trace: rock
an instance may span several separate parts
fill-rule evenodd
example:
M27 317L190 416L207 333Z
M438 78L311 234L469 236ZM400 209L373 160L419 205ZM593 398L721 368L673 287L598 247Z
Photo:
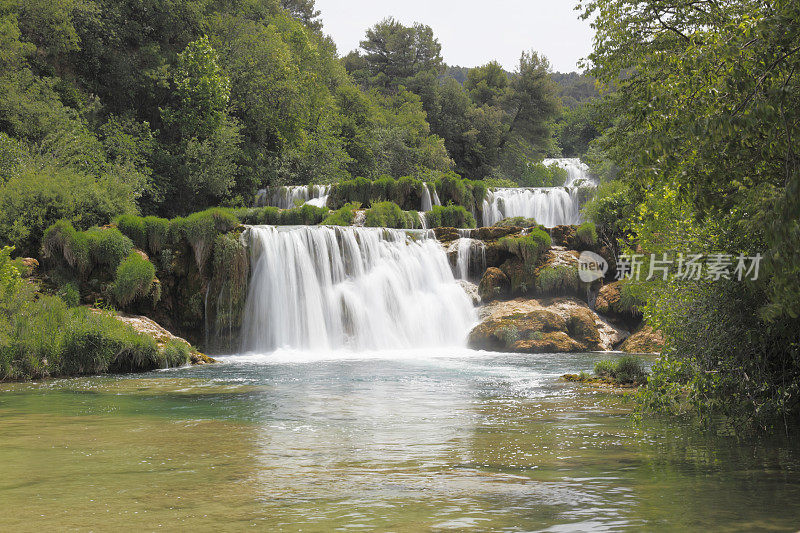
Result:
M510 290L511 294L516 295L525 294L534 288L535 284L535 276L534 272L528 269L524 261L516 256L512 256L499 267L507 277L510 283Z
M511 350L515 352L526 353L569 353L586 351L586 347L570 337L565 333L560 331L541 334L542 338L518 341L511 346Z
M433 230L437 240L441 243L445 243L453 241L457 239L461 238L461 236L458 229L454 228L443 227L433 228Z
M479 305L481 303L482 299L479 293L479 289L477 285L469 281L465 280L457 280L459 284L475 306Z
M629 353L660 353L664 346L664 338L660 331L654 329L648 325L644 325L637 331L626 339L620 347L621 351Z
M616 281L605 285L599 291L595 304L595 310L600 313L608 315L618 314L620 298L620 281Z
M508 296L510 288L510 283L508 278L503 271L495 267L490 267L484 273L480 281L478 292L480 299L487 302L493 300L503 298Z
M572 310L569 317L566 321L568 331L570 336L590 350L595 351L603 349L603 342L597 324L597 315L588 308L579 307Z
M131 315L121 313L112 315L118 320L130 326L139 333L151 336L156 342L159 348L163 349L166 344L172 340L176 340L187 345L192 351L190 358L191 364L201 364L216 363L217 361L195 350L189 342L173 334L148 317L136 315ZM103 312L96 309L92 309L92 312Z
M22 258L18 260L19 264L24 267L24 271L21 271L20 274L23 278L33 277L36 273L39 267L39 263L36 259L32 258Z
M486 241L495 240L511 235L520 233L522 229L517 227L483 227L472 231L471 237L474 238Z
M480 309L481 321L469 335L469 346L476 349L502 351L515 351L528 353L609 350L628 336L628 332L609 323L590 309L587 304L575 298L532 299L518 298L513 300L492 302Z
M569 248L576 248L576 235L577 227L570 225L563 225L561 226L556 226L550 229L550 234L553 244L554 245Z

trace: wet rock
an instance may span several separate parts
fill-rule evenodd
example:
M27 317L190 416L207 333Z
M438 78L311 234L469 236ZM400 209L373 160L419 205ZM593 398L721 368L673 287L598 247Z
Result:
M518 298L514 300L493 302L480 309L482 321L469 334L469 346L476 349L533 353L552 352L557 353L582 351L609 350L628 336L628 332L611 324L595 313L582 300L568 298L530 299Z
M487 302L492 300L504 298L508 296L510 288L510 283L508 278L503 271L495 267L490 267L484 273L480 281L478 292L480 299Z
M562 246L568 248L576 248L576 238L577 226L571 225L564 225L560 226L556 226L550 229L550 234L553 244L557 246Z
M595 304L595 308L597 312L608 315L616 314L618 313L620 298L620 281L616 281L605 285L599 291Z
M454 228L443 227L433 228L433 230L437 240L442 243L447 243L461 238L461 236L458 229Z
M470 299L473 305L478 305L481 303L482 299L480 295L478 285L469 281L465 280L457 280L459 284Z

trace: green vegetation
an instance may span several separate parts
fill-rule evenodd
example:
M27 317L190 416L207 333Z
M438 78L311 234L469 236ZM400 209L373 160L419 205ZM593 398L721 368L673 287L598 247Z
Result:
M598 377L609 378L618 383L625 384L643 384L647 383L648 375L641 360L634 356L630 355L626 355L614 360L604 360L599 362L595 365L594 372Z
M563 265L547 266L539 271L536 278L536 289L539 294L548 295L558 295L577 294L582 285L578 275L577 265Z
M155 279L155 268L151 262L136 253L132 253L125 259L117 267L112 289L115 300L119 305L124 307L136 300L145 298L153 291ZM157 302L160 297L160 293L157 297L153 295L153 303Z
M538 263L541 257L552 245L552 241L550 235L542 229L537 228L532 230L526 235L518 237L505 237L500 240L500 244L506 251L517 256L524 261L527 266L531 267L535 267Z
M75 286L65 288L66 298L38 294L35 285L21 278L20 273L10 259L11 247L0 249L0 381L42 378L52 376L150 370L186 363L188 358L180 358L159 349L152 338L138 333L106 312L94 311L80 307L70 307L65 300L74 300Z
M592 222L585 222L578 226L576 233L576 238L579 245L583 247L592 248L596 246L598 242L598 237L595 224Z
M322 225L341 226L350 226L353 224L355 217L355 213L360 207L360 203L354 202L345 205L339 209L331 212L320 224Z
M370 227L381 227L403 229L412 229L420 227L420 222L416 212L405 212L395 203L386 201L374 204L372 208L368 210L366 215L365 226Z
M532 228L536 228L543 229L535 220L531 218L517 217L510 217L512 218L507 218L500 221L495 224L496 227L509 227Z
M425 214L428 227L443 227L466 228L476 228L476 222L472 214L462 206L450 205L445 206L433 206L431 211Z
M767 431L782 426L787 432L800 418L800 228L796 222L800 201L800 160L795 149L800 127L800 53L800 6L787 0L765 3L738 1L675 4L648 0L602 0L584 4L585 16L594 19L597 30L591 72L607 91L597 110L603 135L590 143L587 154L598 175L613 182L600 188L597 199L586 206L585 215L596 224L601 241L615 237L623 251L676 258L680 254L729 255L734 259L728 276L708 276L706 270L696 279L657 278L630 285L631 297L641 301L646 322L663 333L666 343L662 357L641 396L643 411L690 412L706 420L722 418L736 432ZM758 277L734 274L740 256L752 257L763 256Z

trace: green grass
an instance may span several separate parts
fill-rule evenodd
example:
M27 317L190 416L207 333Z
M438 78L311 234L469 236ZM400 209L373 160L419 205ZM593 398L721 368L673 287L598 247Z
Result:
M117 268L112 288L112 292L115 300L120 306L125 307L137 300L143 299L150 294L154 284L155 276L155 268L153 264L136 253L132 253L125 260L121 262Z
M603 360L597 363L594 370L595 375L602 378L609 378L621 384L643 384L647 382L648 374L641 360L632 355L626 355L616 360Z
M393 202L388 201L375 204L367 213L365 222L365 226L370 227L380 227L402 229L412 229L418 226L418 221L408 212L403 211L398 205Z
M432 210L426 213L426 220L429 227L475 228L477 223L471 213L465 207L458 205L448 205L446 206L433 206Z
M330 213L321 223L321 225L340 226L349 226L353 224L355 217L355 212L360 208L360 204L356 202L347 204L338 210L330 212Z
M549 234L541 229L537 228L530 231L527 235L516 237L505 237L500 240L500 245L505 248L508 252L515 255L524 261L527 266L531 267L536 265L541 257L552 246L552 240Z
M591 222L586 222L577 227L576 233L576 238L579 245L587 247L593 247L597 245L598 237L595 224Z

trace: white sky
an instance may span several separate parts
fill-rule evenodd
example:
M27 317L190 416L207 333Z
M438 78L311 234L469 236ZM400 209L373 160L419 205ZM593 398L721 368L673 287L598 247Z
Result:
M442 54L447 64L469 67L481 65L495 59L511 72L516 68L521 51L532 49L542 53L550 60L553 70L563 72L578 71L577 62L591 51L593 33L588 22L580 20L574 8L577 0L322 0L316 0L316 6L322 13L323 31L334 39L342 56L356 48L364 36L366 29L387 16L392 16L407 25L418 22L431 26L442 47Z

